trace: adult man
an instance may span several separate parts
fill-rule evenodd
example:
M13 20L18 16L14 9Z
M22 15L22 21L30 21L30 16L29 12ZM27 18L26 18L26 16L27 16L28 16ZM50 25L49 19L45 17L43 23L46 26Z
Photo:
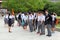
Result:
M50 37L51 35L51 30L52 18L50 14L49 15L48 10L45 10L45 24L47 27L48 34L46 35Z

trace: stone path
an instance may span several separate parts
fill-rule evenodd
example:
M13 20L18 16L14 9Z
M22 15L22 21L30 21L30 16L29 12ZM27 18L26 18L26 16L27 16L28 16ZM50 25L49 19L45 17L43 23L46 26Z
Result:
M27 30L23 30L22 27L18 27L16 24L18 23L15 22L14 28L13 26L12 29L12 33L9 33L8 31L8 27L4 25L4 23L3 18L0 18L0 40L60 40L60 32L56 31L55 31L54 35L53 33L51 37L48 37L46 36L47 32L46 30L46 34L41 36L37 34L35 33L37 32L31 32L33 33L29 32L28 28Z

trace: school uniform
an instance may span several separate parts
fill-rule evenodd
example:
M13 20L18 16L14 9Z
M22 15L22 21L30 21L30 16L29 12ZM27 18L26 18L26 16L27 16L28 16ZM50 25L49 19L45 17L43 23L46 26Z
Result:
M56 18L56 16L52 15L52 28L55 28Z
M12 16L10 16L12 15L8 16L8 26L11 27L12 26L12 22L11 19L12 21Z
M47 36L51 36L52 34L51 35L51 30L52 18L50 14L46 14L48 15L45 15L45 25L47 26L47 30L48 32Z
M45 17L44 15L40 15L39 17L38 15L38 21L37 19L38 23L37 25L38 27L38 33L45 34L45 29L44 25ZM40 32L40 30L41 30L41 31Z
M24 23L25 21L24 26L26 26L28 25L28 16L26 14L24 17Z
M24 14L21 14L22 21L24 18Z
M33 22L34 16L33 15L29 15L29 26L30 32L33 32Z
M41 29L41 34L45 34L45 16L43 14L41 17L42 26Z
M34 15L34 32L37 28L37 16L35 12Z
M23 14L21 14L21 24L23 27L25 23L24 18L25 20L25 15Z
M56 16L52 15L52 28L55 28L56 20Z
M18 19L19 27L21 24L21 14L19 14Z
M4 16L4 20L5 24L8 24L8 14Z

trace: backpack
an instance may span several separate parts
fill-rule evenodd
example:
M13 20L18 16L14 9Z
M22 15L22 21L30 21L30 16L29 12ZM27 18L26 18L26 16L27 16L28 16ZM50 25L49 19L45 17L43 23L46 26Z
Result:
M21 15L19 13L18 19L21 20Z

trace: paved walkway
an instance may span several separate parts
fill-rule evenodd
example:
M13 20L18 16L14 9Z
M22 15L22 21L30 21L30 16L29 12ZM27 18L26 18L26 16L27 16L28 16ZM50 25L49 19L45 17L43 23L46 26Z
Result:
M18 27L16 24L17 24L16 21L14 26L12 29L12 33L9 33L8 31L8 27L4 25L4 23L3 18L0 18L0 40L60 40L60 32L56 31L54 32L56 33L52 34L52 37L48 37L45 35L39 36L41 35L36 34L36 32L31 32L33 33L29 32L29 30L23 30L22 27ZM47 30L46 33L47 35Z

